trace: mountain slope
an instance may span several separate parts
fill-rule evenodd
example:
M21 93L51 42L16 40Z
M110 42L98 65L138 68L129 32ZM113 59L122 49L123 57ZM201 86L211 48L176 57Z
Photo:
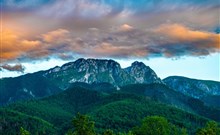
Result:
M0 105L2 104L10 103L14 102L18 100L25 100L35 98L43 97L55 94L56 93L61 92L61 89L57 87L53 84L46 78L42 76L42 73L44 72L37 72L33 74L29 74L22 76L14 78L6 78L0 79Z
M149 85L143 84L136 84L132 85L128 85L121 88L121 91L144 96L149 97L154 100L163 103L174 106L177 108L182 109L182 110L198 114L217 121L220 121L220 115L219 117L220 111L220 109L218 108L212 107L205 105L203 101L185 95L175 91L174 90L167 87L166 85L162 84L147 84Z
M121 68L120 64L112 60L87 59L79 59L74 62L67 63L60 67L56 67L46 71L43 71L25 75L19 77L13 78L6 78L0 79L0 83L1 87L0 92L0 105L13 102L19 100L23 100L43 97L51 95L66 89L76 82L82 82L91 84L94 83L109 83L117 87L129 84L142 83L163 83L157 76L155 72L147 66L142 63L136 62L133 63L132 66L125 69Z
M210 81L200 80L192 79L184 77L176 76L173 76L163 79L163 82L170 87L177 90L182 93L187 94L196 98L198 98L202 97L206 95L220 95L220 82Z
M77 86L72 88L55 95L42 99L16 103L5 107L4 109L9 109L30 116L34 116L50 123L55 127L57 133L64 134L67 130L71 124L71 118L78 112L89 114L93 117L99 130L102 131L109 128L118 131L126 131L131 128L140 124L140 120L146 116L155 115L163 116L173 123L180 127L185 127L191 132L195 132L196 129L204 125L209 119L190 113L184 111L176 108L169 105L163 104L146 97L137 95L132 93L122 92L114 92L109 94L102 92L106 90L104 90L99 92L94 90L91 90L84 88ZM12 116L5 117L2 119L10 119ZM27 124L34 124L28 121L27 121ZM12 118L10 122L13 122ZM22 126L21 124L17 126Z
M37 133L31 131L37 131L38 134L45 134L45 135L49 133L51 134L55 134L56 128L54 128L52 124L42 119L32 115L28 115L23 113L8 109L0 109L0 134L2 135L6 135L10 134L11 135L17 133L20 129L22 127L26 129L32 133Z
M173 76L163 79L163 82L169 87L177 91L189 96L200 99L206 103L214 106L220 107L220 82L210 81L200 80L192 79L184 77L174 76Z

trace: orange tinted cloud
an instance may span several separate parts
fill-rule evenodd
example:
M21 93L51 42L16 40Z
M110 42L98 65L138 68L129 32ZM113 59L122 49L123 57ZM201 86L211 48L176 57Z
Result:
M39 45L41 43L38 41L34 41L22 40L20 34L15 32L8 29L6 29L1 32L2 38L1 44L2 42L1 48L1 52L0 59L4 61L9 59L13 59L17 58L23 54L23 53L35 48L35 47Z
M133 27L127 24L124 24L120 26L120 30L123 31L129 31L133 29Z
M192 56L204 56L208 55L212 53L219 52L219 41L220 35L213 33L205 31L194 30L179 24L169 24L161 25L152 30L147 30L134 27L127 24L123 24L115 29L108 28L110 29L107 31L102 31L96 28L88 29L88 32L81 36L75 35L75 33L64 29L58 29L38 36L37 40L32 40L22 39L20 35L11 31L4 31L3 42L1 57L4 61L20 58L20 59L32 60L44 58L48 58L52 56L57 56L61 58L71 58L71 55L79 55L82 57L86 56L99 57L116 57L120 58L135 57L169 57ZM66 56L62 54L69 54Z
M116 44L106 43L108 42L104 42L96 46L91 48L88 53L93 54L95 56L113 57L145 57L147 55L147 51L145 49L133 46L121 46Z
M22 43L21 44L24 46L29 47L33 47L38 46L42 43L40 41L36 40L34 41L24 40L20 42Z
M178 24L165 24L167 25L162 25L154 31L158 34L160 34L160 36L167 38L172 44L172 42L181 43L190 43L195 44L199 47L211 47L217 49L219 49L219 43L220 35L218 34L212 33L205 31L203 31L193 30L182 25Z
M65 38L68 33L69 35L69 31L68 31L64 29L60 29L53 31L49 32L46 34L42 34L43 39L44 41L49 43L61 40L61 41Z
M36 58L41 57L48 56L51 54L49 50L51 49L55 49L59 47L65 43L67 39L69 31L62 29L60 29L43 34L36 40L31 40L23 39L23 37L22 35L18 33L8 29L4 29L1 33L2 37L1 53L0 58L2 61L6 61L15 59L27 56L28 57L32 58Z

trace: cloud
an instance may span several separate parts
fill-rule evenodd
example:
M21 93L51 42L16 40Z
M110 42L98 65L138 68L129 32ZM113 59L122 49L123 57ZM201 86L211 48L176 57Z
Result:
M64 51L65 51L65 46L68 46L66 42L70 42L66 40L70 40L72 39L67 36L68 35L68 31L63 29L60 29L43 34L39 36L33 40L24 39L19 33L6 29L4 29L1 34L2 35L2 39L1 54L0 56L1 62L10 61L8 60L22 59L25 57L32 59L37 58L48 57L55 52L60 49Z
M46 43L51 43L63 41L66 36L67 34L68 36L69 31L64 29L57 29L59 30L52 31L45 34L42 34L43 41L48 42Z
M120 30L123 31L130 31L134 28L133 27L127 24L124 24L120 26Z
M24 52L26 52L37 47L40 43L39 41L32 41L22 40L19 33L12 31L8 29L4 29L2 32L1 30L2 40L1 52L0 59L3 61L17 58L18 57Z
M47 24L49 28L57 23L62 23L60 27L67 26L67 23L70 23L72 28L83 20L85 24L87 20L92 20L99 24L102 23L107 23L109 18L114 24L127 23L136 23L147 26L152 27L152 25L160 25L165 22L169 21L173 23L181 23L183 22L188 25L193 25L197 27L202 27L206 29L210 29L210 27L216 27L216 25L219 25L219 10L220 4L218 0L212 0L212 2L205 0L172 0L174 1L166 0L139 0L138 2L135 0L131 0L127 1L123 0L82 0L33 0L3 0L3 7L7 7L11 10L4 10L4 12L10 12L14 19L17 15L19 22L21 18L31 18L38 17L43 21L42 25L45 25L45 21L47 22L52 20L52 22ZM20 5L25 10L20 13L17 9ZM87 26L91 25L87 21ZM41 23L40 20L37 24ZM16 12L16 16L13 16L15 14Z
M22 72L23 73L25 69L25 67L20 64L11 65L5 64L6 65L1 65L0 68L1 70L4 69L8 71L15 72Z
M81 41L82 45L79 51L88 47L88 51L81 51L82 54L87 55L107 57L118 57L122 58L133 57L145 58L156 57L171 57L194 56L205 56L209 55L213 53L220 52L219 43L220 35L218 34L200 30L195 30L180 24L172 24L164 24L152 29L145 29L136 28L130 25L126 24L121 25L118 29L114 28L107 32L103 32L99 31L95 33L100 36L93 37L91 36L82 38Z
M72 49L68 49L71 47L71 43L73 39L73 38L68 30L64 29L56 29L58 30L51 31L47 33L43 34L40 35L37 41L27 41L30 42L37 42L41 44L36 48L26 52L25 54L21 56L22 59L26 57L26 59L30 58L31 59L35 59L48 58L52 56L52 55L56 55L60 57L60 58L64 58L64 53L67 52L67 53Z
M220 35L218 34L205 31L194 30L179 24L165 24L154 30L155 34L157 34L159 37L161 43L160 47L164 48L167 56L179 56L186 55L199 56L203 56L208 55L212 53L219 52L220 50L219 43Z
M69 31L74 31L80 36L86 32L90 28L95 27L104 31L111 27L127 24L134 26L140 29L149 29L163 24L168 22L172 23L183 24L186 26L205 31L210 31L219 26L219 11L220 5L218 0L214 0L210 2L206 0L173 0L172 2L169 0L139 0L138 2L135 0L110 0L61 0L39 0L41 4L38 4L37 0L20 0L16 2L18 0L6 0L2 3L9 3L2 6L7 6L11 10L3 10L3 20L5 25L10 25L10 28L18 27L22 33L26 33L30 38L37 35L61 28L65 29ZM31 6L24 6L29 9L19 11L13 6L20 5L16 3L21 3L21 5L29 5ZM36 9L29 4L37 5Z
M56 1L52 4L44 7L43 6L40 12L37 12L41 15L46 16L54 16L60 18L72 17L70 18L78 17L89 18L100 17L108 15L111 11L111 6L110 6L104 3L106 2L101 2L97 0L92 1L86 0L65 0L61 1Z
M3 4L4 8L8 10L24 10L36 8L42 6L51 2L53 1L51 0L1 0L1 2L0 3Z
M43 7L46 5L50 6L57 5L66 5L69 7L76 8L75 5L79 6L83 6L79 8L88 8L87 4L90 5L107 5L111 7L112 7L113 11L117 13L117 11L119 12L123 10L124 8L136 10L136 12L144 11L148 11L158 7L166 8L166 6L160 6L163 5L171 5L173 10L174 9L181 5L184 6L196 5L203 6L208 4L209 5L215 5L219 4L219 0L212 0L212 2L211 2L207 0L171 0L173 1L167 0L156 0L158 1L152 0L139 0L138 2L135 0L123 1L125 0L110 0L112 1L106 0L95 0L91 1L87 0L62 0L64 1L56 0L2 0L1 3L6 7L10 9L14 8L14 9L18 8L31 9L29 8L39 7ZM89 8L94 7L98 7L96 6L89 6ZM64 10L69 10L69 8L68 8Z
M84 57L92 57L137 58L166 57L173 58L173 57L192 56L206 56L213 53L220 52L219 43L220 35L206 31L193 29L185 26L181 24L171 23L167 23L151 29L145 29L125 23L119 26L111 27L104 31L98 28L89 28L84 34L78 35L75 31L71 31L64 29L59 29L42 34L38 36L33 40L24 39L13 34L9 32L5 38L4 44L2 50L3 58L7 61L15 59L20 60L32 60L43 59L52 57L56 57L65 60L74 58L75 56Z
M26 20L29 19L38 18L42 21L36 20L35 21L33 26L40 24L42 28L45 25L49 25L48 28L57 23L61 25L63 25L58 28L70 25L71 29L83 21L89 26L91 27L89 21L90 23L92 19L97 24L104 23L101 25L105 25L110 19L112 21L113 25L123 23L135 23L146 26L151 27L156 25L160 25L165 22L169 21L173 23L181 23L183 22L188 25L193 25L197 27L208 29L211 27L216 27L216 25L219 25L219 9L220 5L219 0L212 0L212 2L205 0L172 0L174 1L166 0L139 0L138 2L135 0L110 0L67 0L18 0L2 0L3 7L7 7L8 10L2 10L6 13L11 13L12 18L17 18L16 21L21 21L21 17ZM20 12L18 7L25 9ZM51 22L51 23L45 24L45 22ZM22 22L25 23L32 20ZM13 15L16 13L16 16ZM53 26L57 28L59 27Z
M197 41L210 40L210 43L214 43L212 44L215 45L217 44L218 35L217 34L203 31L193 30L182 25L178 24L166 24L161 26L155 30L155 32L160 33L175 42L186 42L184 41L190 42Z

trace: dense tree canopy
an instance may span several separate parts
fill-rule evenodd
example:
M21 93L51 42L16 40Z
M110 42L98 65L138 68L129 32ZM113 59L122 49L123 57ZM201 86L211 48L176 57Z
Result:
M168 122L165 118L157 116L150 116L152 117L147 117L143 120L142 124L135 133L139 135L156 135L154 134L159 135L169 135L170 133L170 126Z
M30 132L26 130L22 127L20 129L20 135L30 135Z
M73 120L72 122L74 127L74 131L72 133L70 132L69 131L68 135L93 135L97 134L95 132L94 125L95 123L89 119L90 118L86 115L83 115L79 113L77 113L77 114Z
M205 127L198 130L196 134L197 135L220 135L220 128L216 122L212 121L211 121L207 123Z
M142 121L142 124L131 129L128 133L124 133L118 132L119 133L114 133L114 131L110 129L106 129L101 135L188 135L187 130L183 128L180 128L175 125L171 124L166 118L159 116L147 116L149 117L145 117ZM89 116L87 115L83 115L79 113L77 113L72 122L73 129L71 129L65 134L68 135L100 135L100 134L96 132L95 123L94 121L90 120ZM220 126L214 121L209 121L204 128L201 128L194 134L199 135L220 135ZM18 135L31 135L30 132L21 127L20 130L20 134Z

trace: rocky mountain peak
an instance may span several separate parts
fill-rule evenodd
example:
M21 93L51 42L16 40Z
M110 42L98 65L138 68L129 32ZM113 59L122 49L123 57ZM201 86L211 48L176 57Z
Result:
M136 61L132 63L131 66L132 67L141 67L139 68L144 67L149 67L147 66L142 62Z
M156 73L148 66L147 66L142 62L134 61L136 62L133 62L131 66L125 69L128 73L134 77L137 83L162 83L162 82L159 77L157 77Z
M84 59L83 58L76 60L76 61L65 64L59 68L59 67L54 68L52 71L50 69L45 76L45 77L49 78L53 81L61 82L60 84L62 89L66 88L70 84L75 82L94 83L100 83L106 82L112 84L116 86L121 86L129 84L142 83L162 83L162 81L157 76L155 72L149 67L144 64L144 63L136 61L129 67L125 69L121 68L120 64L113 60L99 59Z
M102 72L104 72L108 70L111 71L115 69L119 69L121 68L119 63L116 62L112 60L100 59L80 59L74 62L75 68L79 69L80 73L82 71L93 72L97 73Z

